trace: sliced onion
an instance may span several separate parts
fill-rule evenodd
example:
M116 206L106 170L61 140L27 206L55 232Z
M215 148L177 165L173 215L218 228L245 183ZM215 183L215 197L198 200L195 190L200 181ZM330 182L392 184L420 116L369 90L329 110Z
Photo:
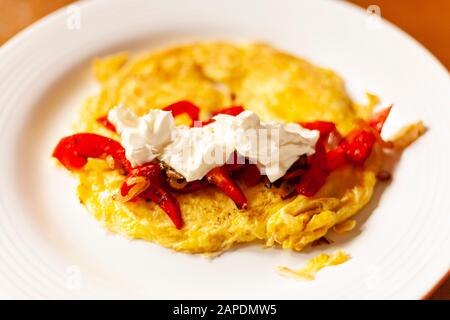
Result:
M173 188L177 190L183 189L188 183L185 179L178 179L170 177L168 181L169 181L169 185Z
M287 199L295 194L295 189L294 185L286 181L283 181L278 190L279 195L280 195L283 200Z
M177 179L175 180L180 180L184 179L184 176L172 169L168 167L167 169L166 167L166 175L170 178Z
M114 169L115 167L115 162L114 158L110 155L107 155L105 159L106 163L109 168Z
M120 201L121 202L125 202L129 201L143 192L150 186L150 181L144 177L137 176L133 176L126 179L124 183L125 183L129 186L132 186L127 195L123 196L122 195L120 191L119 192L119 193L114 196L114 200Z

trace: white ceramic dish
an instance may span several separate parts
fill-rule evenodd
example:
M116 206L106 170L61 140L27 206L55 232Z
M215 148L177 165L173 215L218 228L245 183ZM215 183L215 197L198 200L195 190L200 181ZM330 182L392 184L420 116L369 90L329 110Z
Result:
M339 1L277 1L269 0L223 1L185 0L83 1L70 9L62 9L40 21L18 35L0 49L0 296L6 298L262 298L288 299L311 298L422 298L443 276L450 267L450 232L449 162L450 79L447 71L425 50L413 40L390 24L368 17L364 11ZM77 201L74 180L63 170L56 169L50 158L51 150L61 136L67 133L82 100L97 89L89 72L89 62L93 57L122 50L150 49L175 43L206 39L264 41L337 71L346 79L350 92L361 95L366 88L395 103L395 109L387 124L386 133L391 133L405 123L420 119L430 128L429 132L405 152L395 172L393 182L382 190L380 186L369 206L358 215L358 230L345 237L334 237L336 244L301 253L264 249L256 244L229 252L214 260L172 252L156 245L140 241L129 241L119 236L108 235ZM323 251L330 252L342 247L353 256L352 260L340 266L322 270L315 281L305 282L280 277L275 270L277 265L300 266L309 258Z

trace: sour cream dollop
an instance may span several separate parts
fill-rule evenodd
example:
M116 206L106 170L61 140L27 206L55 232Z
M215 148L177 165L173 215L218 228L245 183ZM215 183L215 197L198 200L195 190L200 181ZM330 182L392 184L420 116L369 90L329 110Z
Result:
M295 123L267 122L261 122L258 116L254 112L247 110L236 116L221 114L212 117L215 121L205 126L197 127L176 126L171 112L155 109L140 118L123 105L119 105L108 113L108 120L114 124L122 139L122 144L126 151L126 157L134 167L151 161L156 158L166 163L183 176L188 182L201 179L212 169L223 165L231 159L235 150L241 159L247 158L259 168L261 174L266 175L272 183L284 175L291 166L300 156L313 154L319 135L319 131L306 129Z

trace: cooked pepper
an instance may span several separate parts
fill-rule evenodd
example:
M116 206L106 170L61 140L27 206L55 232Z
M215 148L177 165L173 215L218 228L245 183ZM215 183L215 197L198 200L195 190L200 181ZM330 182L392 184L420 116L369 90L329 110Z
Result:
M127 196L129 192L134 185L128 185L127 181L134 177L142 177L146 179L152 185L161 185L163 182L163 178L159 164L152 162L131 169L128 173L124 182L121 187L121 196ZM134 195L138 197L138 194Z
M199 120L199 116L200 110L197 106L189 101L187 101L183 100L172 104L164 108L163 109L163 110L172 112L173 117L175 117L179 115L184 113L188 115L191 119L192 120L192 124L191 125L193 126L195 121Z
M245 164L241 173L241 176L247 186L253 186L257 184L260 180L261 176L260 172L258 168L255 164L252 164L248 163L250 164Z
M386 148L392 147L392 143L383 140L380 135L384 124L391 110L392 106L391 106L375 114L368 123L362 122L358 128L349 133L341 143L338 149L342 151L348 161L353 164L360 165L369 157L375 143L378 143L381 147Z
M245 109L241 106L233 106L223 109L220 110L213 113L212 116L210 119L202 122L202 125L206 125L211 123L215 121L212 117L213 117L219 114L224 114L234 116L236 116L243 112Z
M348 164L348 161L345 155L345 153L342 147L340 146L328 151L326 154L327 160L327 167L329 172L336 170Z
M323 135L329 134L337 130L336 127L335 123L331 122L323 121L315 121L313 122L301 122L300 125L305 128L311 130L318 130L322 136Z
M306 170L302 168L299 168L286 173L283 178L284 181L290 181L298 179L304 175Z
M182 228L182 223L181 212L177 201L169 192L165 190L163 177L158 164L152 163L133 168L125 156L125 151L119 142L112 139L95 134L89 133L82 133L66 137L61 140L53 151L53 157L57 158L68 170L79 170L86 164L88 158L99 158L105 155L109 155L121 163L128 174L127 179L133 176L138 176L145 177L150 182L150 186L143 192L138 197L152 200L160 206L168 215L178 229ZM120 190L122 196L126 196L133 185L128 186L125 181Z
M96 121L101 124L108 129L114 132L117 132L116 128L108 119L107 115L104 115L104 116L97 118Z
M246 160L246 159L242 157L235 151L235 153L234 151L225 165L227 170L231 173L242 170L245 166L247 161Z
M389 141L384 141L381 136L381 132L384 124L388 117L392 108L392 105L382 110L375 114L372 118L368 123L364 122L361 123L361 128L366 130L367 131L371 131L374 135L378 144L383 148L391 148L393 147L393 143Z
M299 124L307 129L312 130L318 130L321 136L327 136L327 138L322 140L325 142L326 151L334 148L341 142L342 138L339 132L336 127L335 123L326 121L316 121L314 122L305 122Z
M87 162L87 158L99 158L105 155L109 155L122 164L126 171L131 169L131 165L125 156L125 150L120 143L112 139L99 135L91 133L80 133L62 138L54 150L52 156L56 158L69 170L80 170Z
M314 122L303 122L299 124L308 130L317 130L321 133L318 142L317 140L315 153L309 157L308 161L309 167L305 170L302 169L294 171L286 176L291 179L301 177L301 180L295 185L295 189L298 193L309 197L312 196L324 185L329 172L328 168L326 147L328 147L328 142L330 135L334 135L340 139L340 135L334 123L325 121L316 121Z
M363 122L342 140L334 122L319 121L301 124L304 128L320 131L320 137L316 145L316 152L307 159L307 163L299 160L284 177L283 181L287 183L301 179L295 186L297 193L310 197L314 195L324 184L329 173L345 165L361 165L369 157L375 143L379 143L383 148L391 145L381 139L380 133L392 107L375 114L369 122ZM155 202L165 211L179 230L183 224L180 207L176 199L171 193L171 189L166 180L158 163L154 162L133 168L125 156L125 151L119 142L109 138L90 133L82 133L62 138L52 154L69 170L79 170L87 163L87 158L98 158L108 155L121 164L127 174L127 178L123 184L120 191L121 196L137 197ZM206 180L195 181L187 183L184 187L173 191L183 193L190 192L204 188L210 183L218 187L233 200L239 209L247 208L247 200L243 192L230 176L234 171L239 171L247 185L254 185L259 182L261 175L256 165L247 163L239 164L236 160L232 163L212 169L206 176ZM188 114L193 123L199 119L199 109L189 101L180 101L163 109L172 112L174 117L183 113ZM226 114L236 116L245 110L238 105L218 111L213 115ZM111 130L116 131L105 115L96 120ZM332 136L337 138L339 145L329 142ZM211 119L203 124L212 123L215 119Z
M369 125L378 131L378 133L381 133L383 126L386 120L389 115L392 108L392 105L382 110L377 113L375 113L369 122Z
M150 183L149 187L136 196L137 196L143 199L148 199L158 204L162 210L166 213L173 222L177 229L181 229L183 222L179 205L175 197L170 193L169 188L166 184L159 163L152 162L134 168L128 173L127 179L134 176L137 177L145 177ZM132 186L127 186L126 180L122 185L121 192L122 196L126 196Z
M239 171L245 168L246 164L245 163L239 164L241 163L228 163L230 164L225 164L226 167L229 172L232 172Z
M372 132L366 131L362 129L357 129L351 132L350 132L340 145L348 161L356 165L362 165L366 159L370 156L373 146L376 141L376 137Z
M206 174L206 177L209 182L215 185L219 188L234 201L236 205L239 209L243 209L247 208L247 200L244 194L237 184L230 178L229 173L225 166L221 166L223 167L218 167L213 169Z
M188 182L184 187L180 189L176 189L172 188L172 191L178 193L188 193L200 190L205 188L209 186L209 184L207 181L203 180L195 180L197 181Z
M177 229L181 229L183 225L183 222L180 208L178 202L174 196L163 186L154 186L152 185L142 193L138 196L143 199L148 199L154 202L167 214L174 224Z
M234 152L231 157L232 160L226 163L224 166L226 170L229 174L233 174L235 172L239 171L239 173L245 182L247 186L252 186L256 185L259 181L261 176L260 172L258 168L255 164L249 163L248 160L241 156L236 152Z
M236 116L243 112L245 109L241 106L230 106L232 107L225 108L220 110L213 113L213 116L220 114L224 114L229 115Z
M129 171L130 175L146 177L159 184L163 183L163 177L161 172L161 168L159 164L159 163L154 162L150 162L133 168Z
M390 147L389 143L383 141L380 136L384 124L389 114L392 107L391 106L373 115L375 116L367 123L361 123L359 127L350 132L340 143L338 146L326 152L325 147L330 134L339 134L336 129L334 123L320 121L309 123L301 123L305 128L319 130L321 134L319 140L316 145L316 153L309 158L310 167L304 174L301 180L296 186L296 191L300 194L307 196L313 196L324 184L327 176L330 172L348 164L355 165L362 165L370 155L374 145L377 141L383 147Z
M321 134L320 138L316 145L316 150L314 154L309 158L309 168L305 172L302 177L299 183L295 185L295 190L300 194L309 197L313 196L324 184L328 175L327 160L325 148L326 139L328 138L328 134Z

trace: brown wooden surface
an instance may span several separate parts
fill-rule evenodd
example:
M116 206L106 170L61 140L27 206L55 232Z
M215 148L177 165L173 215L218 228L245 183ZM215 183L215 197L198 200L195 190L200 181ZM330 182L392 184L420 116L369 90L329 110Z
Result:
M450 70L450 0L348 0L366 9L370 5L378 5L381 11L381 16L395 24L414 37L426 47ZM6 41L16 33L41 17L69 3L73 2L73 0L0 0L0 45ZM445 299L450 300L450 279L447 279L430 298L434 299Z

